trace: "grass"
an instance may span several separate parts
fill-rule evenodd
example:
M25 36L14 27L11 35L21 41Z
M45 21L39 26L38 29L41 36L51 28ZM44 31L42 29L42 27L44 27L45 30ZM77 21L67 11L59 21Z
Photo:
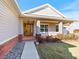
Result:
M38 54L39 52L40 59L76 59L76 58L72 56L73 55L69 52L68 48L76 47L72 45L65 43L61 42L59 43L42 43L36 46L37 48Z

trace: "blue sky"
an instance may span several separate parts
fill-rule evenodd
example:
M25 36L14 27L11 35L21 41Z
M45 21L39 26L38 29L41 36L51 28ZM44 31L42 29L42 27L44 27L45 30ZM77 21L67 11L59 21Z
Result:
M79 0L17 0L19 6L22 12L23 11L28 10L36 7L44 4L48 3L54 7L61 12L66 16L70 18L77 19L79 19ZM78 25L74 26L78 28L79 27L79 23L75 23Z
M74 1L75 0L68 0L70 1L64 0L17 0L18 3L21 9L21 11L30 10L28 9L34 8L41 5L48 3L55 7L55 8L60 10L60 9L65 7Z

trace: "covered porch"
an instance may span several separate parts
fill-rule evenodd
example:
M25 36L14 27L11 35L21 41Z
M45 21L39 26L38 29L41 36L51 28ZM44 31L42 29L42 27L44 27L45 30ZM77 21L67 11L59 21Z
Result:
M29 19L25 18L23 21L23 30L24 36L27 36L25 37L30 36L35 36L36 34L40 34L44 36L49 35L56 35L58 33L63 33L63 22L61 21L49 20L45 19L41 19L37 20L39 19L27 18Z
M26 37L31 37L32 36L33 37L37 35L35 34L42 34L40 35L45 36L49 35L49 36L53 35L57 35L58 33L62 33L60 34L64 33L64 31L68 25L69 26L73 21L72 20L68 20L64 18L58 17L59 18L54 17L56 18L52 17L45 17L41 16L27 15L23 15L19 18L21 18L22 26L22 31L23 29L22 33L23 31L23 36Z

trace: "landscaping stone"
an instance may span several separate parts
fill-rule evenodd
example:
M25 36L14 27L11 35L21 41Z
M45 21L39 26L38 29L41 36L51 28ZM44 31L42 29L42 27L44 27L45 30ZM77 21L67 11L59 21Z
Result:
M18 42L15 47L13 47L11 51L3 58L5 59L21 59L21 56L24 48L25 42L24 41L22 42Z

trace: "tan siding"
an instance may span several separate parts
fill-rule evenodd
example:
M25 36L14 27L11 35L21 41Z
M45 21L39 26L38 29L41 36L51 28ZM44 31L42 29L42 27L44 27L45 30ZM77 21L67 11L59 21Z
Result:
M9 8L12 13L13 13L18 17L20 13L20 11L16 4L14 0L7 0L9 1L5 0L0 0L5 6L5 7Z
M0 0L0 44L2 44L4 42L8 41L8 39L17 35L18 33L18 29L19 21L17 17L16 18L15 14L13 14L11 10L8 8L7 8L5 4Z

